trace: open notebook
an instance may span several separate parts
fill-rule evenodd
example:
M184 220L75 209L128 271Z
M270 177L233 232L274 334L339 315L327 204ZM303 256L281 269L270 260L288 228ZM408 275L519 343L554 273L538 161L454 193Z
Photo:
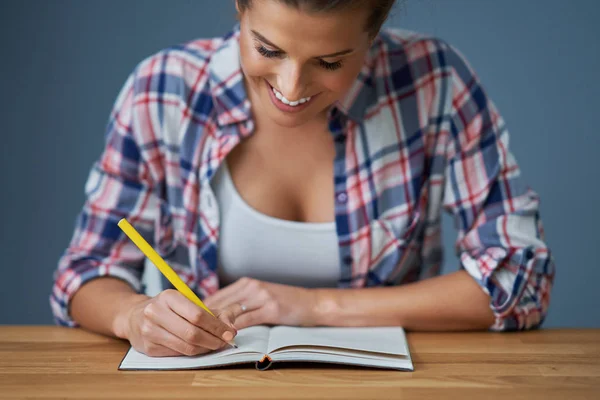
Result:
M246 363L255 363L257 369L264 370L277 362L313 362L334 363L403 370L414 370L403 328L397 327L376 327L342 328L319 327L311 328L280 326L271 327L263 326L256 326L240 330L234 341L239 348L226 348L204 355L189 357L149 357L130 348L118 369L129 370L198 369Z

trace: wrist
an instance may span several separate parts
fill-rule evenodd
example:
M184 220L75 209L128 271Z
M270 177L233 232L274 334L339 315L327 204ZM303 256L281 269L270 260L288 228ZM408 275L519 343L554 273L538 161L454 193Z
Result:
M121 304L113 320L112 331L115 336L122 339L129 339L129 329L132 313L137 305L149 299L150 297L140 294L132 294L123 299L119 300Z
M331 326L336 325L335 320L335 316L339 315L339 311L340 307L336 297L332 290L324 289L312 289L314 302L313 300L311 311L311 325L316 326Z

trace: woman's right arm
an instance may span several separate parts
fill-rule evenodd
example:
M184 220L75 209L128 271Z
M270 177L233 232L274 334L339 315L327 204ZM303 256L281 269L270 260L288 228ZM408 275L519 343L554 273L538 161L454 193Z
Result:
M91 281L82 286L75 294L71 301L71 316L78 325L88 330L105 335L127 339L126 327L127 314L136 305L147 301L149 297L135 292L129 285L121 280L109 277L103 277Z
M85 186L86 201L79 215L70 244L59 261L50 301L55 320L63 326L80 326L95 332L128 339L134 348L151 355L196 354L223 346L236 333L231 323L235 310L227 310L217 319L206 313L178 292L168 290L151 299L140 294L144 262L144 256L116 224L124 216L151 243L161 200L158 188L164 187L164 168L160 153L160 118L156 115L161 108L158 81L163 73L154 67L162 59L160 54L143 61L129 77L116 100L107 127L105 148L100 158L93 166Z
M226 346L233 338L236 332L232 323L240 312L238 306L232 307L217 315L218 319L210 315L175 290L166 290L153 298L135 293L129 285L118 279L105 277L91 281L80 288L73 297L71 304L71 316L82 327L92 331L129 340L135 349L151 356L195 355Z

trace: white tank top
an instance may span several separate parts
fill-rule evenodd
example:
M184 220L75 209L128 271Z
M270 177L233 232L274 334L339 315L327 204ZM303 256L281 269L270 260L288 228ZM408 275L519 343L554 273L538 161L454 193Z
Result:
M304 223L278 219L261 213L249 206L237 192L226 163L224 161L211 182L220 208L220 231L218 249L218 276L224 286L242 277L247 277L277 283L306 287L335 287L340 277L340 268L338 242L335 223Z

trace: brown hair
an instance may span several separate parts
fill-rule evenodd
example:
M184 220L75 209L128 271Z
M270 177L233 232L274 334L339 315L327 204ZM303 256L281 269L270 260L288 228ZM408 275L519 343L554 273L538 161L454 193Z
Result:
M372 10L366 22L366 30L372 38L378 33L382 25L386 19L395 1L396 0L276 0L281 3L291 7L310 12L329 12L362 7L366 5ZM240 11L241 12L251 7L252 0L236 0Z

